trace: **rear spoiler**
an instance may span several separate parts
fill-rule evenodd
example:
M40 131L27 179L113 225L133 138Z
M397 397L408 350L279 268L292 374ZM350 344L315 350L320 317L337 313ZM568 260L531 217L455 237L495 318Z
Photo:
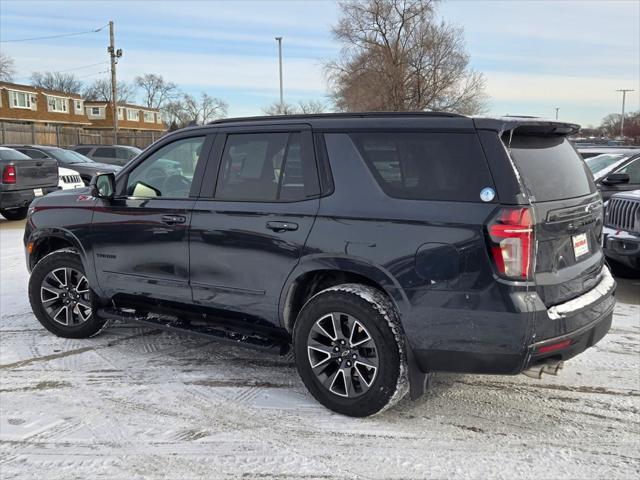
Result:
M576 134L580 129L580 125L569 123L533 117L513 117L508 116L504 117L489 118L485 117L472 118L477 129L496 131L501 135L505 132L517 130L519 134L540 135L560 135L564 136Z

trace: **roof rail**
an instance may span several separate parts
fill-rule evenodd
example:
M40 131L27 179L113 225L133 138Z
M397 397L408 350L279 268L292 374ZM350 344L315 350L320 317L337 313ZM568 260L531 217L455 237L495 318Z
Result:
M230 118L215 120L207 124L211 125L236 122L245 122L267 120L289 120L333 118L361 118L392 117L398 116L407 117L464 117L466 116L453 113L424 111L410 112L406 111L400 112L351 112L329 113L307 114L277 115L269 115L246 117Z

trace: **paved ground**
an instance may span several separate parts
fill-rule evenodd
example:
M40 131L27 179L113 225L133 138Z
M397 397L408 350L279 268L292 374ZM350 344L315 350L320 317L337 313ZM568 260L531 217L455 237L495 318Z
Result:
M289 359L136 327L115 327L91 340L58 339L41 328L31 313L26 296L27 277L21 246L22 224L1 220L0 231L0 478L128 479L259 478L639 478L640 462L640 282L621 281L613 329L598 346L566 364L563 374L538 381L523 377L437 375L430 393L417 402L403 401L398 407L371 419L351 419L328 412L307 395Z

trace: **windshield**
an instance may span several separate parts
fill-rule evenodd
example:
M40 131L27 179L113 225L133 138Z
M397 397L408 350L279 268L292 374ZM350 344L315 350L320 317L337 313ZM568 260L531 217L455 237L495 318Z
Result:
M73 151L61 149L53 149L47 152L57 160L63 163L68 164L89 163L93 163L93 160L78 153Z
M593 174L595 178L599 178L615 168L620 163L628 158L628 156L623 154L602 154L597 156L586 159L585 162Z

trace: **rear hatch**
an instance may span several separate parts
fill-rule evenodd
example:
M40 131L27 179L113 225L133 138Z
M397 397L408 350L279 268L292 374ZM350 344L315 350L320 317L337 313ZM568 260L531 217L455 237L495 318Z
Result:
M595 287L600 280L604 261L601 243L603 220L602 200L585 163L564 135L546 135L539 130L521 127L503 135L502 140L507 147L519 173L521 182L529 197L532 207L532 219L536 243L533 274L538 294L547 307L558 305L581 295Z

